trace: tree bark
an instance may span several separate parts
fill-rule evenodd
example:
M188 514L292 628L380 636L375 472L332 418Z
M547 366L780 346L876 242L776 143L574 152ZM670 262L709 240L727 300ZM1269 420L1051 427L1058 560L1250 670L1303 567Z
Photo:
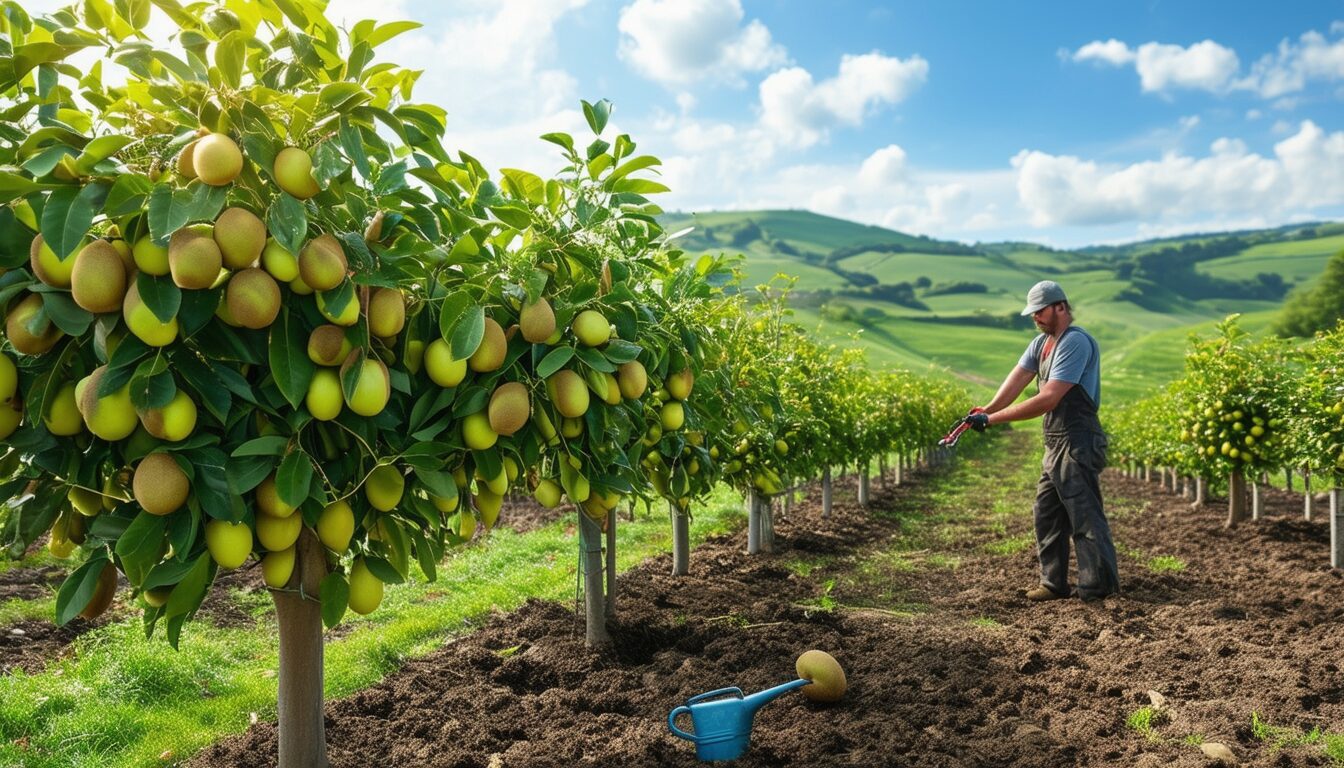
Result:
M1329 496L1330 512L1331 556L1331 567L1336 569L1344 567L1344 508L1341 508L1341 492L1339 487L1331 489Z
M1294 470L1290 467L1284 469L1286 489L1289 493L1293 491L1294 477Z
M672 576L684 576L688 574L689 568L689 512L680 508L675 501L669 501L669 509L672 520L673 539Z
M616 542L617 516L614 506L608 513L608 526L605 533L606 543L606 618L611 621L616 615L616 581L617 573Z
M903 470L904 460L899 452L896 456L893 467L894 477L894 485L899 486L903 483Z
M1308 470L1303 472L1304 486L1304 519L1308 521L1313 520L1314 508L1314 502L1311 479L1311 472Z
M582 565L585 602L586 645L591 648L609 644L610 640L606 625L604 587L603 583L602 532L599 523L580 510L579 517L581 561Z
M863 507L867 507L869 502L869 489L870 491L869 466L865 463L859 465L858 486L858 503Z
M1201 508L1205 505L1206 499L1206 482L1202 476L1195 477L1195 498L1191 505L1192 508Z
M1231 528L1244 521L1247 517L1246 500L1246 484L1244 474L1238 471L1234 471L1230 474L1229 481L1228 504L1228 516L1224 527Z
M325 550L311 529L304 528L298 538L294 572L284 591L272 590L279 630L278 706L279 764L283 768L328 768L323 705L323 629L319 591L321 582L328 572Z
M822 502L823 510L822 517L827 519L831 516L832 506L832 484L831 471L828 466L823 472L822 481Z
M745 503L748 516L748 554L754 555L762 552L762 523L761 496L753 490L747 493Z

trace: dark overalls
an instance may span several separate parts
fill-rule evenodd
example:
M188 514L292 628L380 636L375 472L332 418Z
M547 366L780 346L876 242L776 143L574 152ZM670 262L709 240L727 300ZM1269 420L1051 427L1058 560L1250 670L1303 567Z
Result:
M1043 419L1045 454L1034 507L1035 525L1042 584L1058 594L1069 594L1068 568L1071 536L1078 564L1078 595L1084 598L1099 597L1118 592L1119 583L1116 553L1104 512L1098 474L1106 466L1107 440L1097 416L1097 407L1081 385L1074 385ZM1049 379L1053 349L1038 362L1039 383L1043 386ZM1093 356L1100 353L1093 340Z

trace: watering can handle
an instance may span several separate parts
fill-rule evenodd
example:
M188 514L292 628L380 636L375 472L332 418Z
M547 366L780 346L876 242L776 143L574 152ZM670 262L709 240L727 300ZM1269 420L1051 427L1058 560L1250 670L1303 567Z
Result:
M690 714L690 707L682 705L677 707L671 711L668 717L668 724L669 728L673 734L679 737L690 741L694 743L698 743L697 737L693 734L683 731L676 726L675 721L678 716L684 714Z
M687 700L687 705L692 704L722 695L733 694L739 699L744 698L744 694L740 688L736 687L726 687L694 696Z

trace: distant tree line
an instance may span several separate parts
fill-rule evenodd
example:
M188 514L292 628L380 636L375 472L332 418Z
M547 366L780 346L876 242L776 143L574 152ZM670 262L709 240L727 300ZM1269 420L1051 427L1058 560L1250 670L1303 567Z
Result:
M1312 288L1300 287L1289 296L1274 328L1279 335L1309 337L1318 332L1332 330L1344 316L1344 251L1340 251L1330 258L1320 279Z
M1198 263L1237 254L1250 246L1244 239L1235 236L1199 242L1186 242L1179 246L1170 246L1133 256L1128 260L1117 264L1114 271L1118 279L1150 283L1192 300L1215 298L1259 299L1277 301L1283 298L1289 287L1279 274L1261 273L1247 280L1233 280L1200 273L1194 268Z

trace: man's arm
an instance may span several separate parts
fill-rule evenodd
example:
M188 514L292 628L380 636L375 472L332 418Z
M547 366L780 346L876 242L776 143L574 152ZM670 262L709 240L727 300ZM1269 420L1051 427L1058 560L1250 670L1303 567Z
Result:
M984 411L992 414L1002 410L1016 400L1030 382L1035 377L1036 373L1017 365L1005 379L995 396L990 403L983 407Z
M994 424L1031 419L1042 415L1054 409L1066 394L1076 384L1058 380L1050 380L1043 386L1038 394L1021 403L1009 406L997 411L990 411L988 424ZM995 402L1000 398L996 395ZM1003 394L1002 387L999 395ZM1005 381L1005 388L1009 381Z

